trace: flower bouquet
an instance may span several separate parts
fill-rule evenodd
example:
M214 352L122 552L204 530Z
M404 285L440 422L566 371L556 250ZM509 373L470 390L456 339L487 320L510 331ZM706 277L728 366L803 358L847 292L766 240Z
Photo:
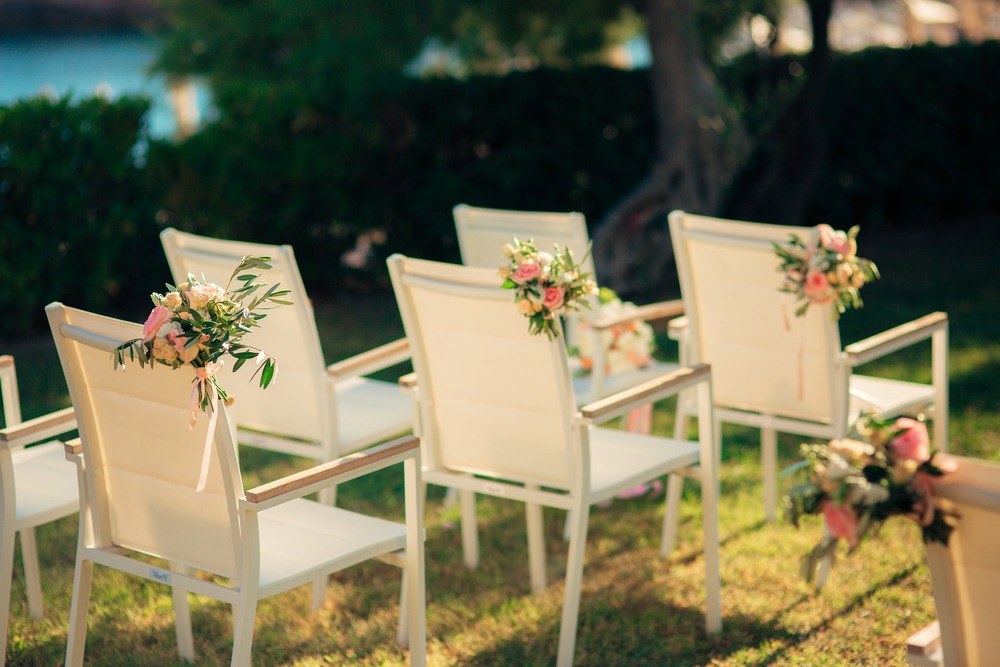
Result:
M648 323L640 319L633 319L600 331L597 336L592 335L593 325L582 320L577 322L573 338L575 344L571 351L572 355L578 357L583 370L592 371L595 353L595 341L604 348L605 371L606 375L620 375L644 368L652 362L652 353L655 347L653 329ZM601 287L598 293L598 302L597 319L619 319L638 309L633 303L621 301L612 289Z
M792 233L787 244L773 244L781 263L779 268L784 274L784 282L780 290L794 295L798 302L794 315L803 316L811 303L822 304L834 302L837 307L833 314L836 318L848 308L860 308L863 304L858 290L865 284L879 277L878 269L872 261L857 256L857 237L860 227L855 225L847 232L833 230L829 225L822 224L814 227L809 238L805 240Z
M955 470L955 461L931 450L925 423L909 418L879 419L866 414L854 425L857 438L834 439L825 444L802 444L803 460L785 470L783 476L804 472L807 480L791 489L785 500L788 518L796 527L803 514L823 514L826 531L824 539L802 559L802 574L807 582L812 582L820 559L834 556L840 539L846 539L852 554L867 534L892 516L904 516L921 525L924 542L935 541L947 544L952 529L942 511L935 507L933 500L934 479Z
M529 320L529 332L533 335L544 333L551 339L557 336L556 316L591 307L586 297L597 293L596 285L589 275L582 272L568 248L561 249L556 245L553 254L538 251L531 240L523 242L514 237L513 244L506 244L502 250L509 263L502 266L498 273L503 280L502 287L515 291L515 302L520 310Z
M235 359L234 371L250 360L256 361L260 387L266 388L275 377L276 361L264 352L241 342L242 338L253 330L266 315L258 310L291 303L282 298L289 294L289 290L279 290L278 284L269 287L251 270L270 270L269 257L243 257L231 276L226 288L188 276L188 281L175 286L167 285L167 294L151 293L154 306L143 326L143 336L123 343L112 351L113 368L124 367L126 359L144 366L164 365L174 369L189 365L194 372L192 399L192 427L196 419L196 406L205 411L212 411L216 396L227 402L228 394L218 381L218 373L223 368L226 355ZM240 285L231 289L234 280Z

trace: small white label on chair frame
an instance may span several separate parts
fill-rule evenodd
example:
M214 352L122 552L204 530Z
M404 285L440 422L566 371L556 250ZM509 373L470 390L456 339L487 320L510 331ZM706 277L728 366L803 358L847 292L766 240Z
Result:
M155 568L150 568L150 575L152 580L166 584L170 584L171 580L171 572Z

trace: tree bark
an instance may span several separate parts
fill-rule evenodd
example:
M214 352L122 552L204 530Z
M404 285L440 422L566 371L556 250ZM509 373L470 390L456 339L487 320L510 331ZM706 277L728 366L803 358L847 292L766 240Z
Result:
M694 0L649 0L643 5L652 57L649 74L653 91L654 111L657 118L656 159L649 175L599 222L594 235L594 256L602 282L625 296L658 291L664 280L673 280L673 253L664 215L677 208L700 213L712 213L719 203L725 176L722 135L725 125L716 103L714 79L705 61L694 23Z

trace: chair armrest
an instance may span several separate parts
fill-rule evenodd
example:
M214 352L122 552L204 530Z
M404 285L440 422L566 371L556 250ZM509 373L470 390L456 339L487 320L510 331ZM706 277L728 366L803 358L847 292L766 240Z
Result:
M583 406L578 411L577 420L586 423L600 423L626 413L635 408L675 394L693 385L710 379L710 367L704 363L686 368L682 368L649 381L634 386Z
M940 312L935 312L844 347L849 366L858 366L928 338L937 332L947 328L948 324L948 317L946 313Z
M78 437L63 443L65 458L71 462L82 462L83 449L81 439Z
M398 383L401 389L408 390L414 390L418 385L418 380L415 371L404 375L398 378Z
M588 322L595 330L602 330L636 320L650 321L678 317L683 315L683 302L679 300L671 300L645 305L615 317L602 317Z
M345 482L355 478L400 462L406 459L419 457L420 438L413 436L404 436L393 441L372 447L367 449L258 486L245 492L245 507L257 511L310 494L324 487Z
M9 449L21 448L25 445L41 441L77 428L75 413L73 406L14 425L0 430L0 448Z
M907 640L907 655L914 656L927 657L941 646L940 626L939 621L935 620L911 635Z
M683 315L673 319L669 322L667 327L668 337L673 340L680 340L686 338L689 326L689 318Z
M327 366L327 372L331 379L336 380L351 377L364 375L410 360L409 342L406 338L402 338Z

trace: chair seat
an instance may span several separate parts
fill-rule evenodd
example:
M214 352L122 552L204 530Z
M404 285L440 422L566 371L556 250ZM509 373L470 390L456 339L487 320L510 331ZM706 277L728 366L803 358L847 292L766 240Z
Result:
M695 441L671 440L613 429L590 428L591 477L591 501L596 502L613 496L621 491L669 472L698 463L700 455L699 443Z
M602 396L593 395L591 374L573 376L573 387L577 403L582 405L615 393L652 379L677 370L680 366L675 363L653 361L654 362L643 368L633 372L616 375L606 376L603 383ZM579 367L571 364L571 371Z
M398 384L359 377L354 377L336 382L337 407L339 419L340 452L351 452L371 444L407 432L412 428L413 412L412 399L401 391Z
M405 548L406 529L405 525L302 499L295 499L259 513L261 555L260 574L261 598L316 580L317 576L336 571L376 556Z
M891 416L908 412L932 404L934 400L934 386L929 385L861 375L851 375L850 380L850 402L849 413L852 419L864 411L873 411L884 416Z
M63 445L58 441L12 452L16 494L15 498L17 530L44 524L77 511L79 502L76 467L66 459Z

